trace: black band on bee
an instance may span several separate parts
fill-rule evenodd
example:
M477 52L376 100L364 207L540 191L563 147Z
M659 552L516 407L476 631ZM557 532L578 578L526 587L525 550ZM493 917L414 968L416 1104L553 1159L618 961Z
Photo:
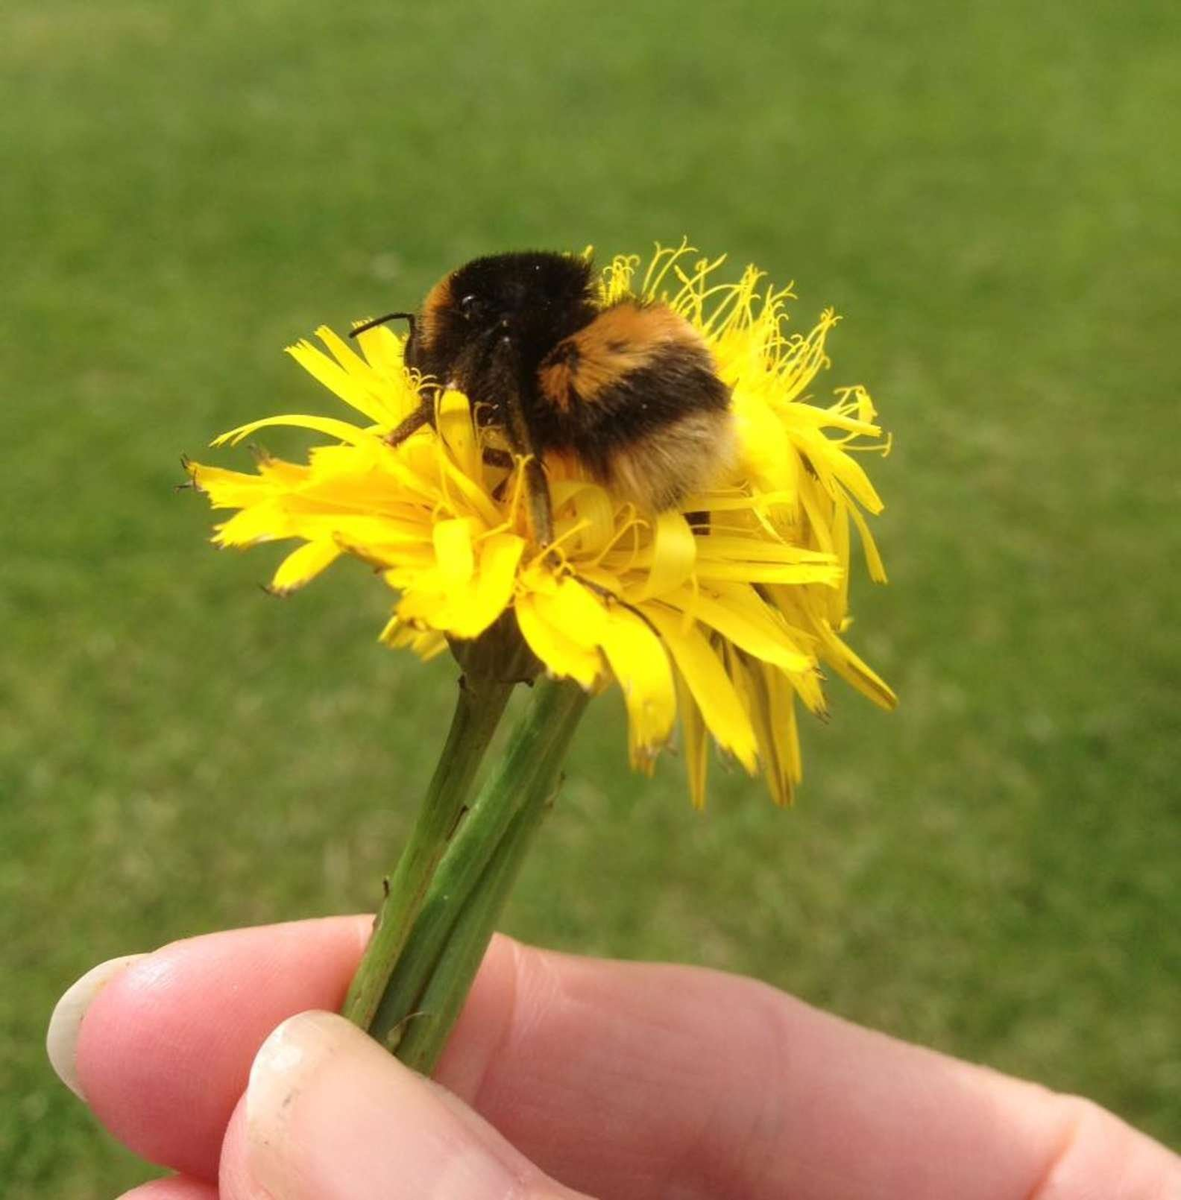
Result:
M540 406L534 417L547 442L570 445L585 462L600 474L607 472L611 458L619 449L655 433L693 412L725 412L729 409L730 389L715 375L707 350L692 343L666 343L647 355L645 365L628 369L627 357L620 352L601 364L594 390L584 395L574 383L563 397L547 396L551 403ZM577 368L571 373L577 381Z

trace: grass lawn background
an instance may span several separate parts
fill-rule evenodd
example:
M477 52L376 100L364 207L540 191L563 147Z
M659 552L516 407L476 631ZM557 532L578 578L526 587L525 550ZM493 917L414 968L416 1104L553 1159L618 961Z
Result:
M797 328L830 303L845 315L814 396L863 381L897 437L894 454L869 463L888 508L876 525L892 586L855 585L853 642L901 693L900 711L885 717L836 681L831 724L805 726L805 786L797 809L780 813L740 771L715 771L710 809L693 814L674 758L649 782L627 773L619 694L598 701L579 734L562 800L528 866L504 924L517 936L574 951L683 960L755 974L853 1019L1097 1099L1172 1145L1181 1147L1181 843L1177 471L1181 12L1168 1L978 5L640 2L608 10L519 0L475 4L25 0L0 13L3 435L0 439L0 947L0 1178L9 1197L105 1198L147 1175L52 1077L41 1050L44 1024L56 995L94 961L218 927L369 908L442 741L455 673L376 646L391 596L351 562L284 604L258 592L283 549L215 554L203 501L173 491L181 452L200 453L212 433L269 411L341 411L280 350L315 327L414 303L441 272L480 252L529 247L640 251L682 237L797 282ZM298 454L308 439L274 435L267 446Z

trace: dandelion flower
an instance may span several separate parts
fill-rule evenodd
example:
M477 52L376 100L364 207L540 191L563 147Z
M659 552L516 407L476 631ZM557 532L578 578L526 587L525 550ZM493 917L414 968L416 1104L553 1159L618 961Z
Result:
M215 544L236 548L284 538L301 543L281 562L269 586L280 595L299 589L345 553L371 564L398 596L380 640L427 657L477 638L499 621L512 622L546 673L596 691L618 683L627 709L632 766L648 771L680 718L692 800L705 802L708 737L751 772L762 771L775 802L788 804L801 777L796 705L823 715L826 668L885 708L895 704L891 689L846 643L852 525L858 534L871 579L886 578L865 518L883 507L857 452L889 449L868 393L860 386L838 388L829 403L816 402L808 390L827 363L826 339L839 318L827 309L808 333L788 333L786 307L792 291L769 286L752 266L735 283L718 281L723 259L694 261L686 245L657 250L641 275L638 257L616 257L600 276L600 301L663 300L705 337L721 378L730 388L741 452L728 475L672 512L643 512L558 455L546 461L556 540L544 549L531 539L521 462L483 454L492 432L476 423L467 397L453 390L439 396L436 421L393 448L384 437L420 404L416 381L403 365L404 339L383 325L359 334L357 348L324 326L317 331L323 350L304 340L288 350L294 359L357 414L353 421L314 415L280 415L257 420L222 435L214 444L235 444L266 427L296 425L332 439L312 449L304 465L260 455L254 474L190 462L190 476L215 507L238 510L215 531Z

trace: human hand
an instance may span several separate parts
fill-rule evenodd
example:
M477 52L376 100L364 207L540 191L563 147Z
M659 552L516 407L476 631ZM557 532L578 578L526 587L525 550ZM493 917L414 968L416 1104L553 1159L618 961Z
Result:
M535 950L501 937L494 941L432 1083L409 1071L343 1019L324 1011L337 1009L370 931L369 917L327 919L208 935L95 969L62 999L49 1034L54 1064L114 1134L135 1151L180 1173L129 1192L123 1200L364 1200L374 1197L547 1200L586 1195L616 1198L791 1197L795 1200L1161 1200L1181 1197L1181 1158L1096 1106L854 1026L755 981L694 968L588 960Z

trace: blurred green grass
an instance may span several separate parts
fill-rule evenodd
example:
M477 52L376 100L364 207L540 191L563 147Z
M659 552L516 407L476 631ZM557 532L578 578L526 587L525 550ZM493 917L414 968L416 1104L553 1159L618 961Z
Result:
M602 700L579 735L563 800L523 878L506 926L524 939L600 954L667 957L753 973L857 1020L1095 1098L1175 1146L1181 1124L1178 634L1177 295L1181 161L1169 147L1181 98L1181 15L1167 2L971 6L740 2L726 7L642 0L618 11L507 0L495 6L356 4L24 1L0 13L5 180L0 192L1 340L6 385L0 540L0 927L9 981L0 1002L0 1172L11 1196L107 1197L148 1170L110 1142L44 1065L41 1031L56 994L92 962L212 928L368 907L441 740L454 673L443 663L424 669L373 644L390 598L349 563L287 604L257 592L280 551L215 555L202 503L173 493L179 455L246 417L331 403L278 351L314 327L413 302L438 273L478 252L528 246L638 250L682 236L797 281L799 324L830 302L844 313L824 387L866 382L896 436L896 453L873 468L889 507L877 527L893 586L855 588L856 643L901 692L900 712L887 718L837 684L831 725L806 729L806 784L797 810L778 813L741 774L716 773L710 810L694 816L673 760L649 783L626 773L619 697Z

